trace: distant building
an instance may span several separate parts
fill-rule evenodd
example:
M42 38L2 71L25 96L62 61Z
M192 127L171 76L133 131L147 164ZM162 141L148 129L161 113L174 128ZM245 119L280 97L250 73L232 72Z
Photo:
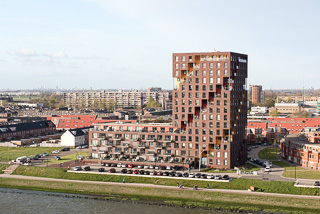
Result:
M266 107L261 107L257 106L259 107L251 107L250 115L251 114L264 114L268 113L268 108Z
M249 91L252 103L252 104L263 103L264 101L264 94L262 90L262 86L260 85L250 85Z
M274 107L278 113L288 113L286 114L300 113L303 109L302 103L275 103L275 107Z
M64 105L78 108L81 107L99 107L106 106L111 99L115 103L115 108L132 107L136 107L145 105L150 97L151 97L162 105L162 107L165 107L165 103L170 100L169 99L170 92L161 90L161 88L149 88L147 91L131 90L105 91L105 90L100 91L78 92L68 92L63 94Z

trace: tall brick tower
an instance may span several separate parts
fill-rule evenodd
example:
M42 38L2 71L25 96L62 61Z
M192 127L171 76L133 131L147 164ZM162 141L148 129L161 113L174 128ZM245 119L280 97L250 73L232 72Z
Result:
M175 141L181 143L185 154L185 160L198 162L199 160L204 164L216 168L231 168L245 163L247 155L246 145L244 140L247 117L247 96L246 85L248 57L247 55L230 52L209 52L207 53L174 53L173 56L173 126L176 133L174 135Z

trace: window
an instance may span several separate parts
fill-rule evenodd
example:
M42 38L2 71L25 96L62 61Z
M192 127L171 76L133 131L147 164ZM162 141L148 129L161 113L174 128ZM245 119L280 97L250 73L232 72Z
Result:
M178 69L179 68L179 64L177 62L175 65L175 69Z
M206 78L203 78L202 81L202 83L206 83Z
M227 160L224 160L224 164L226 167L227 163Z
M220 62L217 63L217 68L220 68Z
M220 78L217 78L217 83L220 83Z
M220 70L217 70L217 76L220 76Z
M210 77L211 76L213 76L213 71L211 69L209 72Z
M220 121L220 115L216 115L216 120L219 121Z
M216 161L216 165L220 165L220 159L217 159Z
M192 56L189 56L189 61L192 61Z
M209 83L213 83L213 78L209 78Z
M185 56L182 56L182 61L185 61Z
M227 158L227 152L224 152L224 158Z
M213 68L213 63L210 63L209 66L211 68Z
M206 76L206 71L204 71L206 70L202 71L202 75L205 76Z
M203 63L202 66L202 68L206 68L206 63Z
M224 68L228 68L226 61L224 64Z
M217 122L216 124L217 128L220 128L220 122Z
M178 62L179 58L178 56L175 56L175 61Z
M224 70L224 76L227 76L228 75L228 71L226 70Z
M216 157L219 158L220 158L220 152L218 152L220 151L216 152Z

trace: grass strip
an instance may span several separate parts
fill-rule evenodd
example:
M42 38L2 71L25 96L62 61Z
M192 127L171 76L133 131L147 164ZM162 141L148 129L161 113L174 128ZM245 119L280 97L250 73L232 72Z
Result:
M42 154L46 152L50 153L55 150L59 150L62 148L54 147L50 148L44 147L35 147L37 148L29 147L0 147L0 161L9 161L14 160L19 157L24 156L34 156L38 154Z
M259 150L258 156L260 159L271 160L277 160L276 154L280 152L280 148L276 147L269 147L264 149L263 148L260 152Z
M223 182L210 182L203 180L192 180L178 179L162 178L134 176L128 176L100 174L78 173L68 173L65 168L52 168L32 166L19 166L14 172L13 174L19 175L54 178L61 179L79 180L92 181L115 182L121 182L124 177L127 183L146 183L158 185L175 186L177 185L177 182L187 187L192 187L196 185L200 188L207 188L208 182L210 188L221 189L248 190L250 186L254 186L259 191L273 193L289 194L304 195L320 195L320 189L316 188L295 188L293 182L288 182L272 181L272 182L253 179L234 179L230 182L227 183Z
M11 165L7 164L0 164L0 174L3 174L3 171L1 170L4 170Z
M271 212L276 213L320 213L320 205L316 199L282 198L284 197L263 196L247 195L223 193L196 191L191 191L178 189L168 191L168 189L156 189L145 187L130 187L119 184L119 186L113 186L98 184L81 184L69 182L42 181L18 179L0 178L0 187L5 188L11 188L43 191L69 193L93 195L108 196L106 199L110 199L112 200L123 197L127 200L131 198L135 200L161 201L168 204L187 207L196 207L212 209L239 211Z

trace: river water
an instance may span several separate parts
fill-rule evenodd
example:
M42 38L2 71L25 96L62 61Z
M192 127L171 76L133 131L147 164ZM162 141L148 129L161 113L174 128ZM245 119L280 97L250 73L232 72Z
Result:
M150 205L146 203L139 203L115 201L103 200L98 200L97 197L81 195L60 193L56 193L37 191L21 190L0 188L0 214L18 214L22 213L24 214L33 213L42 214L40 213L52 214L69 213L67 214L78 213L76 214L84 213L93 214L97 213L124 214L130 213L131 214L145 214L143 213L152 214L190 214L213 213L230 213L228 212L221 212L197 209L190 209L177 207L173 207L154 205Z

